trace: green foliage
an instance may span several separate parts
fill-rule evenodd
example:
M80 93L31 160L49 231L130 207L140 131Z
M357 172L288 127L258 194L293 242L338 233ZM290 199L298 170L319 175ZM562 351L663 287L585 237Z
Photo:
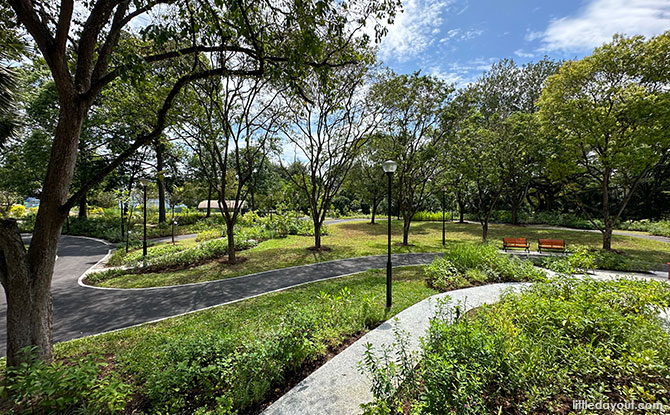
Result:
M143 254L142 250L133 251L126 254L124 250L121 248L114 251L110 257L108 263L111 266L118 266L125 265L131 267L140 265L143 261ZM182 251L186 248L180 245L163 244L161 245L148 247L146 259L150 261L156 260L156 258Z
M429 286L441 291L446 291L450 289L465 287L469 285L469 281L464 276L455 266L452 262L444 258L436 258L430 265L426 267L426 275Z
M623 271L632 271L645 272L650 269L650 264L646 262L635 260L616 252L589 248L585 246L569 246L568 251L569 255L565 256L556 256L545 258L540 262L541 265L555 272L566 274L573 274L579 272L586 272L595 268L604 270Z
M198 232L196 239L196 241L200 242L220 238L224 235L221 229L208 229L210 230L206 230Z
M9 210L9 216L13 218L20 218L24 216L26 212L25 206L23 205L12 205Z
M452 247L446 252L444 258L436 258L426 269L427 283L432 287L440 291L445 291L490 282L527 281L539 281L545 278L544 273L534 267L531 261L523 261L516 257L501 254L494 245L486 244L460 244Z
M656 282L625 280L610 281L562 279L548 284L540 283L519 293L507 293L497 305L480 307L475 314L454 319L454 313L439 313L432 321L423 347L422 360L416 372L423 387L417 395L405 403L414 406L416 413L437 414L518 414L561 413L571 410L572 398L590 401L628 401L670 403L670 334L662 328L656 313L670 305L670 290L667 285ZM378 398L377 407L388 408L387 400Z
M371 343L366 343L365 347L364 358L359 364L359 370L370 377L372 385L371 390L375 400L369 404L363 404L364 414L369 415L388 415L396 413L403 413L404 402L416 396L419 390L415 368L418 361L418 353L409 350L409 342L410 338L408 334L394 326L394 336L395 340L392 345L382 345L378 352Z
M572 246L568 248L569 255L565 256L560 256L548 257L543 260L543 266L553 271L564 274L573 274L577 272L587 272L596 267L596 259L593 250L587 247L581 246Z
M99 357L89 355L67 364L60 362L48 364L34 357L28 359L19 366L5 369L0 378L0 396L2 400L0 408L5 414L55 414L70 413L113 414L122 413L130 395L130 387L113 374L100 377L101 371L108 363L101 362ZM35 356L34 350L27 348L21 352Z

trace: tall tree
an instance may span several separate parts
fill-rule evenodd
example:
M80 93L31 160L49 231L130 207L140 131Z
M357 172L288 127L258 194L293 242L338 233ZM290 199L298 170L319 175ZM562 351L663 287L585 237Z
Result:
M250 191L254 174L263 164L269 153L275 150L274 142L278 132L280 111L275 106L280 90L272 90L272 83L267 79L260 78L249 80L242 78L226 78L209 80L196 83L194 87L196 98L200 105L196 106L194 113L186 113L180 134L197 155L201 168L212 188L216 189L218 206L226 224L226 232L228 247L228 262L232 264L236 263L234 226Z
M601 231L603 238L603 249L610 250L612 246L612 230L624 211L641 180L648 176L654 167L667 158L670 145L670 94L668 87L670 80L670 31L645 41L642 36L627 38L616 35L611 43L595 49L591 56L564 64L556 75L550 77L540 99L540 111L546 130L560 141L560 151L552 162L554 178L570 183L566 195L574 198L594 225ZM596 186L600 192L600 202L591 203L583 196L590 186ZM595 220L599 216L601 223Z
M299 90L302 79L313 70L326 72L331 68L357 61L359 46L369 43L369 37L361 34L367 19L378 22L394 14L397 2L389 0L379 2L362 0L349 4L330 0L287 2L277 5L273 0L196 0L192 1L172 0L94 0L75 4L75 0L62 0L58 3L29 0L8 0L17 20L29 33L36 48L46 61L58 92L59 115L42 188L42 198L29 248L24 247L16 222L6 220L0 221L0 276L7 298L7 365L17 365L22 359L19 349L36 345L40 358L50 360L52 353L51 327L52 323L51 281L60 233L68 211L89 190L139 149L159 137L165 126L169 110L184 87L193 81L219 76L271 77L287 82ZM161 98L150 129L141 133L136 139L74 193L71 187L82 125L100 92L115 85L139 83L151 65L168 63L173 75L156 95ZM121 41L123 32L133 31L130 23L140 16L154 18L141 29L142 42ZM199 58L202 53L231 55L217 67L206 66ZM378 24L375 31L377 41L384 32ZM164 5L154 15L147 14Z
M379 143L380 151L384 158L394 160L399 164L394 177L396 181L396 195L399 211L403 218L403 244L407 246L412 217L419 211L430 194L429 182L441 176L446 167L443 158L445 132L440 126L442 114L454 88L434 77L421 75L417 73L410 75L397 75L392 72L386 72L373 86L373 98L382 104L384 117L383 128L386 135Z
M315 77L307 91L308 101L300 97L289 95L286 99L286 106L291 109L288 123L283 132L299 154L298 161L305 160L305 167L289 177L293 182L308 199L310 215L314 226L315 249L321 250L321 229L333 197L337 194L362 146L377 126L377 112L373 104L362 91L366 70L361 66L351 66L337 71L337 77L331 80L326 80Z

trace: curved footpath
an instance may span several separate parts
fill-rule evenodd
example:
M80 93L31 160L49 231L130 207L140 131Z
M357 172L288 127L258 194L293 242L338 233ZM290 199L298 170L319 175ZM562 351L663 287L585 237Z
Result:
M105 259L112 247L110 243L92 238L72 236L61 236L52 284L54 310L53 337L58 342L119 329L183 314L272 292L315 281L338 277L375 268L385 268L386 256L373 256L347 259L276 270L234 278L181 286L123 290L119 289L102 289L78 285L78 278L89 269ZM393 255L394 266L429 264L437 254L433 253ZM6 317L0 323L0 355L4 355L6 344ZM4 291L0 286L0 315L6 316L6 301ZM637 234L626 235L670 243L670 238L659 237ZM347 222L353 219L341 219L326 222L331 223ZM196 235L181 235L177 239L189 238ZM29 243L30 235L24 235L24 240ZM157 239L168 241L170 237ZM576 229L558 228L573 231ZM657 272L658 277L664 273Z
M420 352L420 338L426 335L430 320L438 309L438 302L448 296L447 309L460 305L462 313L482 305L497 302L504 291L511 290L515 291L531 285L530 283L500 283L451 291L434 295L400 312L392 319L366 334L315 371L266 409L262 415L305 414L342 415L362 414L360 405L374 401L371 391L372 384L368 376L360 371L359 364L365 357L366 344L371 343L378 356L383 345L392 345L395 341L394 330L401 330L408 335L408 350L412 352ZM648 274L631 274L612 272L597 272L593 277L605 279L627 276L638 278L663 280Z
M215 281L178 286L143 289L104 289L78 285L79 275L105 257L110 247L104 242L65 236L61 240L55 274L52 286L54 308L53 335L54 341L58 342L133 326L192 312L316 281L338 277L370 269L385 268L386 256L372 256L338 260L282 269ZM438 254L419 253L393 255L394 266L429 264ZM0 338L6 339L6 317L0 328ZM0 314L6 315L6 303L2 294ZM2 340L0 351L4 356L6 344ZM74 264L80 264L79 269L73 269Z

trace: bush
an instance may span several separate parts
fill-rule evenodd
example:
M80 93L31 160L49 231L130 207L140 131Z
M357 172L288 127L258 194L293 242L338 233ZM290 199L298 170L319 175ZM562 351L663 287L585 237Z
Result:
M302 366L325 352L324 344L318 340L321 322L315 314L302 309L292 309L287 312L277 330L262 339L250 340L238 345L233 337L209 334L202 337L174 340L163 347L159 370L153 370L145 385L146 393L152 412L191 413L198 407L210 406L214 396L218 396L217 405L222 413L233 413L247 409L252 405L262 400L265 395L286 376L294 373Z
M5 369L0 385L1 409L7 414L46 414L81 413L112 414L122 413L130 394L130 387L119 380L117 376L111 374L104 377L99 376L102 368L107 365L94 356L86 356L69 365L59 362L48 364L33 357L18 367ZM35 351L27 347L23 352L35 356Z
M9 212L9 216L13 218L20 218L24 216L26 212L25 206L16 204L10 207Z
M444 258L436 258L430 265L426 267L426 271L427 282L429 286L439 291L446 291L452 289L465 287L469 285L468 281L452 262Z
M211 229L209 230L201 231L197 233L196 241L200 242L220 238L223 236L223 231L220 229Z
M339 215L344 215L349 212L349 207L351 203L351 199L343 195L339 195L332 199L332 205Z
M116 249L110 257L108 264L111 266L118 266L125 265L131 267L141 265L144 259L142 250L134 251L127 253L127 255L123 249ZM147 252L146 260L154 260L157 258L170 254L183 251L185 249L182 245L163 244L156 246L148 247Z
M526 281L542 281L545 277L543 272L534 267L533 263L529 261L523 261L516 257L500 254L495 246L487 244L480 245L470 244L463 244L452 247L445 253L445 257L435 259L426 269L427 281L428 285L438 290L443 291L489 282Z
M596 267L596 263L595 256L592 249L584 246L572 246L568 248L569 256L548 257L544 259L542 265L547 268L553 271L564 274L573 274L577 272L587 272Z
M427 337L422 346L422 360L415 373L422 387L402 403L414 414L515 414L566 413L572 410L572 400L625 402L630 401L670 404L670 334L664 330L657 316L658 312L670 305L670 290L664 283L627 280L608 281L564 279L548 284L539 283L521 293L506 293L497 305L480 307L477 313L454 319L454 313L439 313L431 322ZM389 408L388 400L377 399L367 413L394 413L393 409L385 412L376 409Z

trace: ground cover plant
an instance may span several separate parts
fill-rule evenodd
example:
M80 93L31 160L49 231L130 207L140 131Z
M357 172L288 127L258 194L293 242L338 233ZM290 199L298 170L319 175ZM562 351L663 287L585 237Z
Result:
M375 225L360 221L340 223L329 225L329 235L323 236L323 243L332 250L316 252L308 250L312 242L311 238L297 235L289 235L285 238L267 240L246 251L244 255L247 259L244 263L230 265L213 262L200 266L172 272L112 275L98 281L98 285L109 287L130 288L171 285L220 279L280 268L345 258L372 255L382 255L386 253L386 228L384 220ZM553 238L564 239L568 246L586 246L597 250L601 243L601 236L597 233L529 228L496 224L492 224L489 231L490 244L501 249L503 237L527 237L534 246L538 238ZM402 226L401 221L392 221L392 253L431 252L444 252L441 242L441 222L422 222L413 224L410 239L412 246L403 246L396 243L401 242ZM614 235L614 246L621 256L631 261L642 261L659 267L670 259L670 244L627 236ZM482 238L479 224L469 224L447 223L447 246L465 243L478 243Z
M572 400L645 403L670 405L670 337L657 316L659 311L670 305L670 288L664 283L628 280L561 279L550 283L539 283L521 292L505 294L499 303L482 307L464 315L445 308L433 318L419 357L421 361L417 369L392 367L388 358L378 358L371 349L366 358L366 368L371 371L377 400L365 409L368 414L410 413L415 414L539 414L572 413ZM663 413L654 410L625 413ZM407 351L399 350L401 356L407 355Z
M545 273L535 267L531 261L518 259L518 257L501 254L498 248L491 244L462 244L450 246L443 258L437 258L426 268L427 282L430 286L440 291L444 291L489 283L517 281L540 281L546 279Z
M212 410L216 413L243 413L252 412L287 381L296 380L307 370L349 339L361 334L400 311L437 292L426 286L423 267L404 267L394 269L394 306L388 313L384 308L385 270L372 270L351 276L315 283L133 328L57 344L55 348L56 358L67 366L85 356L105 355L105 360L128 386L118 386L124 393L125 411L144 414L193 414ZM85 395L65 409L72 411L90 404L91 395ZM28 389L24 395L32 402L39 396L38 391ZM62 413L52 407L46 413ZM66 386L58 384L54 387L59 391ZM64 370L65 376L70 376L72 372ZM100 381L104 382L109 374L105 374Z

